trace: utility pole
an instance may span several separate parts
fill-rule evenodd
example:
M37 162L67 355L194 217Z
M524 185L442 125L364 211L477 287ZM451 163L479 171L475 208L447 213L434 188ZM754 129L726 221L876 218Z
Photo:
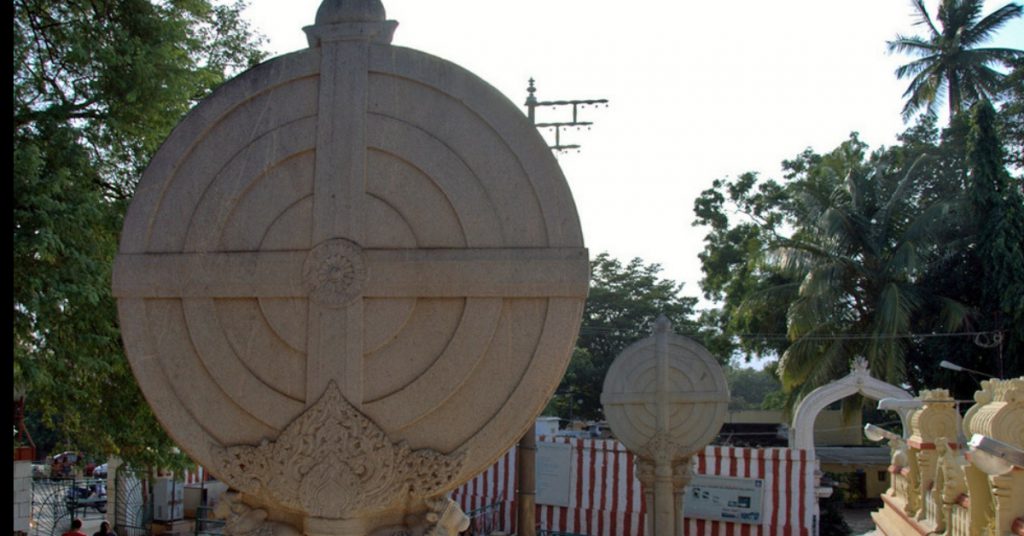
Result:
M530 121L539 129L544 128L553 129L555 134L555 145L549 147L555 151L564 152L574 149L579 150L580 144L562 144L561 135L563 129L574 129L578 130L585 127L589 130L594 123L587 121L579 121L579 110L589 107L608 107L608 99L567 100L549 101L537 101L535 94L535 80L531 78L527 89L528 95L525 103ZM536 123L536 108L549 106L554 108L563 107L572 107L572 121L540 123Z
M553 128L555 132L555 145L549 147L554 151L563 152L574 149L579 151L580 145L576 144L565 145L561 144L561 129L566 128L590 128L593 123L577 121L579 109L589 106L596 107L603 105L607 107L608 99L549 101L537 101L535 94L536 90L534 78L529 78L528 95L525 104L530 122L537 128ZM536 485L535 480L536 440L535 423L531 425L518 444L517 457L517 482L518 492L517 535L522 536L536 536ZM568 122L536 123L536 108L545 106L557 107L564 106L572 106L572 120ZM573 402L570 392L570 412Z

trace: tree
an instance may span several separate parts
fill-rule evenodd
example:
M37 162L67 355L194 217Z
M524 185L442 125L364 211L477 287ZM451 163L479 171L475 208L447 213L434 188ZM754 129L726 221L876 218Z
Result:
M786 314L790 343L778 365L785 388L802 396L849 371L849 363L857 356L866 357L876 377L897 385L905 380L905 352L914 318L925 301L945 303L949 320L942 328L946 331L959 328L963 320L962 306L941 296L929 295L914 283L937 251L938 239L954 208L954 201L921 204L917 193L921 188L918 168L926 155L917 156L912 162L890 160L894 155L880 152L867 159L858 140L850 140L807 171L806 180L794 183L794 193L801 196L807 214L791 237L780 240L770 259L776 270L799 280L799 289ZM821 182L828 186L807 191L807 185Z
M155 2L144 0L14 0L13 160L14 206L14 382L26 387L29 409L43 421L30 424L58 432L63 444L98 456L117 454L134 463L182 463L143 399L122 351L109 279L124 211L144 166L171 129L192 106L231 74L260 60L259 40L239 17L244 4L216 5L206 0Z
M730 367L725 370L731 396L729 407L736 410L751 410L766 409L766 406L770 406L773 395L781 390L781 385L776 375L770 369L738 368Z
M604 252L590 262L592 275L579 336L569 367L548 410L564 418L573 417L598 420L602 418L600 395L607 370L618 354L630 344L650 335L652 322L662 313L668 317L677 333L695 337L699 336L698 324L693 320L696 298L681 296L682 285L657 276L661 270L659 264L645 264L642 259L636 258L624 265Z
M937 105L943 98L947 99L950 117L954 117L973 102L984 99L991 99L1004 89L1006 75L993 68L996 64L1011 67L1024 57L1022 50L1003 48L978 48L1002 26L1022 13L1022 6L1010 2L981 19L984 0L941 0L936 17L938 28L926 9L923 0L912 0L917 24L927 29L926 37L898 35L888 43L888 51L908 54L919 58L898 68L895 73L899 79L910 78L911 82L903 96L906 100L902 115L906 121L923 108L931 115L935 114Z
M1024 60L1006 78L1006 90L1003 96L997 119L1000 139L1004 142L1007 154L1007 164L1016 170L1018 180L1024 180Z
M1020 180L1012 180L1005 168L1002 146L996 132L995 110L988 102L980 102L973 107L967 149L968 156L972 212L975 216L976 248L972 250L980 270L982 285L979 307L980 324L989 329L1005 332L1013 356L1017 349L1024 348L1024 199ZM1003 372L1001 362L998 371Z
M765 264L764 250L780 238L781 229L790 217L788 195L780 184L773 180L761 181L756 173L747 172L730 182L720 179L714 181L712 188L703 191L694 203L695 224L711 227L704 239L706 248L698 254L704 275L700 282L705 298L722 303L720 308L702 313L702 323L714 326L732 339L737 351L748 360L756 356L780 356L788 345L785 337L764 337L751 334L784 333L786 324L785 311L776 304L790 302L796 289L788 277L771 271ZM729 220L730 212L742 218L738 222Z
M834 150L821 155L809 150L783 163L784 181L762 180L749 172L731 180L719 180L695 202L696 224L711 226L701 258L705 277L701 283L707 297L721 298L725 330L745 352L781 356L778 367L790 404L816 387L846 374L854 356L867 356L877 377L902 383L908 346L916 345L913 333L947 332L963 327L968 308L938 288L918 284L965 231L963 158L940 140L929 117L900 136L902 144L869 152L855 134Z

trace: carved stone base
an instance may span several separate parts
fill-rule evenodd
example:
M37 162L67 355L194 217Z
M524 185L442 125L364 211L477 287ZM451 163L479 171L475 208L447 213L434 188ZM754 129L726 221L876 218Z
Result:
M223 495L214 512L215 516L225 520L223 531L224 536L378 536L456 536L469 527L470 521L458 504L446 497L425 499L419 506L427 509L422 514L408 515L402 524L387 524L375 529L371 528L380 523L380 519L366 518L336 519L311 516L304 518L302 531L290 523L270 520L268 510L245 503L239 492L231 491Z

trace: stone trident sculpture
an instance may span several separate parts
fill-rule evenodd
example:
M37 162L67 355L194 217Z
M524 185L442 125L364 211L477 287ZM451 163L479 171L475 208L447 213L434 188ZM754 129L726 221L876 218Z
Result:
M725 420L729 399L728 387L721 367L704 347L689 339L673 333L668 319L662 315L655 322L653 335L629 346L615 359L605 378L601 399L608 422L614 434L627 448L638 456L637 474L644 487L649 527L653 527L653 536L674 536L682 534L682 517L683 489L692 477L690 466L691 458L715 438Z
M156 154L142 178L127 215L112 280L127 354L144 394L167 431L185 451L237 491L225 513L237 533L285 534L294 529L308 535L443 534L458 530L462 517L444 495L488 466L529 429L564 372L577 333L589 277L588 259L571 193L547 145L520 110L492 87L455 65L417 51L390 45L397 23L386 19L380 0L325 0L307 32L310 47L263 63L220 87L182 121Z

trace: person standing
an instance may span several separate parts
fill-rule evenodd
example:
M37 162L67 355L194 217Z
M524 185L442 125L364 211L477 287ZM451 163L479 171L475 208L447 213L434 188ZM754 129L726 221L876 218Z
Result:
M103 521L100 526L99 530L92 536L117 536L115 532L111 528L110 523L106 521Z
M86 536L86 534L81 531L82 526L82 522L79 518L74 518L71 524L71 530L66 532L61 535L64 536Z

